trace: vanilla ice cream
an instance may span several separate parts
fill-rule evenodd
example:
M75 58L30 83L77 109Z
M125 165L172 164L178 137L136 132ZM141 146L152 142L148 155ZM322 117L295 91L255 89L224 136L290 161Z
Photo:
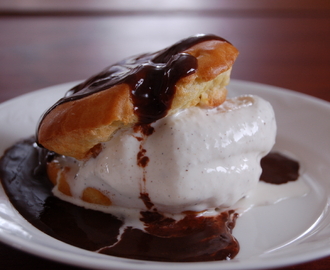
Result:
M152 124L155 130L153 134L142 139L141 134L134 132L133 128L117 131L111 140L103 144L103 149L99 155L86 161L79 161L66 157L56 158L62 165L71 167L71 176L67 181L70 187L72 196L67 196L58 191L56 185L53 191L60 198L86 207L111 213L116 213L121 209L126 209L148 210L141 198L141 193L148 194L150 200L158 211L165 213L180 213L186 211L201 211L218 208L222 209L231 206L248 194L257 185L261 172L260 159L270 151L275 142L276 126L273 109L268 102L256 96L242 96L228 100L217 108L209 109L194 107L181 111L171 116L163 118ZM82 191L87 187L92 187L100 191L111 200L111 205L107 206L87 203L81 200ZM148 165L143 168L137 165L137 156L142 148L149 159Z

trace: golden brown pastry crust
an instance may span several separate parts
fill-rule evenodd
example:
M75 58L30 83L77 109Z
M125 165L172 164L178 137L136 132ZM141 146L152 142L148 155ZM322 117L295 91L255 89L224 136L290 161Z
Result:
M67 196L72 197L70 186L68 183L68 179L70 179L70 172L71 168L68 166L63 166L55 160L47 163L47 174L50 180L57 189L62 193ZM81 200L89 203L102 205L107 206L111 205L112 201L104 194L99 190L95 188L91 187L86 187L83 191L81 195Z
M69 184L67 182L68 174L70 171L70 167L61 167L61 166L58 162L54 161L47 163L47 174L51 182L52 182L54 186L57 185L58 189L59 190L64 194L68 196L72 196L72 195Z
M73 157L77 159L86 159L93 155L91 149L97 145L110 139L112 135L118 128L129 127L137 123L138 118L134 113L129 84L122 83L100 92L95 93L83 98L61 104L56 107L46 115L40 124L38 134L38 142L46 148L59 154ZM230 43L218 40L211 40L198 43L183 52L195 56L198 62L198 67L196 72L179 80L176 85L176 91L168 115L175 113L179 110L198 105L208 107L214 107L219 105L224 102L227 92L225 87L229 82L231 68L238 54L238 50Z
M38 137L39 143L50 150L63 155L74 157L78 159L83 159L92 154L90 150L101 142L109 140L114 131L123 126L129 125L138 119L134 114L133 110L133 106L130 100L129 86L122 84L113 87L107 91L99 92L85 98L62 104L58 106L48 114L40 126Z

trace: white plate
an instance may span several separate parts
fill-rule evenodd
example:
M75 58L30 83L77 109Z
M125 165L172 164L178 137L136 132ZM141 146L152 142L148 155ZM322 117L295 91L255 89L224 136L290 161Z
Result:
M69 245L49 237L32 226L12 207L2 189L0 187L0 237L1 241L21 250L49 259L83 267L102 269L187 269L252 269L278 267L299 263L330 255L330 215L327 208L330 195L330 103L290 91L265 85L241 81L232 80L228 88L231 95L248 94L256 94L271 102L275 110L278 126L278 134L275 149L288 153L300 161L302 166L301 171L303 180L310 186L311 191L307 196L285 200L274 205L257 207L240 217L234 230L234 234L240 243L241 250L238 256L232 261L226 261L195 263L174 263L152 262L132 260L103 255L83 250ZM0 105L0 156L7 147L19 140L34 134L36 124L42 112L62 96L66 90L76 83L68 83L33 92L6 102Z

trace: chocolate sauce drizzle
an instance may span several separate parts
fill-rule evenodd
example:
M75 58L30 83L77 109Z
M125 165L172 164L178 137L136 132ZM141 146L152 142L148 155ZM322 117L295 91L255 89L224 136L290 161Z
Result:
M140 197L139 197L144 203L148 210L152 209L154 206L154 205L150 198L148 193L144 192L141 192L140 195Z
M56 107L64 103L80 99L101 91L107 90L113 86L125 83L129 85L131 90L131 97L134 107L134 113L138 116L139 124L149 124L165 116L171 106L175 91L175 84L182 78L190 75L197 71L197 59L191 55L183 52L193 46L202 42L210 40L217 40L230 43L224 39L215 35L196 35L183 40L161 51L130 57L110 66L98 74L69 90L66 95L51 107L44 115L41 119L40 123L47 114Z

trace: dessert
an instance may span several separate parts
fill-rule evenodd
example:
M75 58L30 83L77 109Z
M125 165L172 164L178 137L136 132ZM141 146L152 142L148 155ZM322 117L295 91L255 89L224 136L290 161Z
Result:
M270 104L259 97L249 95L226 99L230 72L238 53L237 49L227 41L214 35L198 35L187 39L161 51L125 59L68 91L67 95L52 106L42 117L38 126L36 141L34 138L20 142L7 151L0 163L0 174L3 186L15 207L37 227L47 233L65 242L90 250L106 254L137 259L168 261L197 261L233 259L239 251L239 244L231 233L238 215L236 203L248 196L257 186L261 172L260 161L272 148L275 142L276 128L274 113Z
M199 35L180 42L159 52L131 57L111 66L107 69L69 91L67 96L55 104L44 116L39 126L38 137L39 143L48 149L57 153L81 159L88 158L92 153L92 149L102 142L108 141L117 129L131 126L135 124L149 124L165 116L195 105L214 107L223 103L226 97L226 91L225 87L228 83L232 66L238 54L237 49L224 39L211 35Z

